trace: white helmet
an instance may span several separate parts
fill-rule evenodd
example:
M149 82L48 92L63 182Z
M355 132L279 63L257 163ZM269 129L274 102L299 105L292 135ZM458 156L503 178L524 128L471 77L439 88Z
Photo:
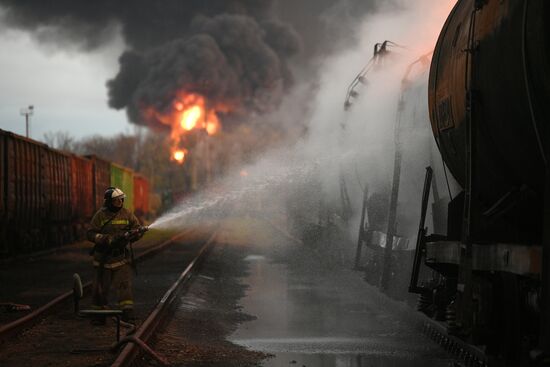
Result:
M104 198L106 200L111 200L117 198L123 199L127 197L126 196L123 191L118 188L114 187L110 187L105 191Z

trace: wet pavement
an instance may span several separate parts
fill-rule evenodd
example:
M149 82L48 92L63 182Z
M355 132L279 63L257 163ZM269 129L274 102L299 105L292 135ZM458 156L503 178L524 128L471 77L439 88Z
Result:
M415 328L412 321L403 319L403 314L392 309L392 302L362 280L360 273L342 270L336 272L317 269L289 269L288 265L273 262L266 254L246 256L249 267L249 275L243 278L243 283L249 286L245 297L240 300L243 312L255 316L256 320L244 323L229 337L230 341L254 350L274 354L273 358L265 360L262 365L266 367L283 366L399 367L432 366L449 366L452 358Z

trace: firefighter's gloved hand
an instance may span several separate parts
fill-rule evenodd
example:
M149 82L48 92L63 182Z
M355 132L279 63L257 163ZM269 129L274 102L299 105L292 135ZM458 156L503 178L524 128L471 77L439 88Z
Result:
M98 245L109 245L111 241L111 237L110 235L102 234L96 234L95 237L94 242Z

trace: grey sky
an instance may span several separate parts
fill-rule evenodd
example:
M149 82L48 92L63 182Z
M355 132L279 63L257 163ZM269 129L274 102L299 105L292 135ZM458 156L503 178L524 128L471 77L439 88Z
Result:
M31 137L38 140L42 139L45 132L52 131L67 131L76 138L92 134L111 135L115 133L134 130L134 126L127 122L126 113L122 111L116 111L107 107L107 93L105 85L106 80L113 77L118 69L118 56L124 47L122 39L118 37L97 51L87 53L74 49L54 49L53 45L41 46L26 33L0 27L0 90L0 128L23 135L25 131L24 117L19 114L20 108L33 103L36 108L31 124Z

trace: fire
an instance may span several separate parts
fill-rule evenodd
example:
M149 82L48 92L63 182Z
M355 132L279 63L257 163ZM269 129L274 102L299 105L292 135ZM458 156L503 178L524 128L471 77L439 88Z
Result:
M182 164L184 163L186 152L185 150L175 150L173 154L173 158L177 163Z
M208 120L205 128L208 135L214 135L218 132L220 128L220 124L218 119L216 115L214 113Z
M185 130L190 131L196 127L199 120L204 113L202 108L198 105L194 105L183 112L180 124Z
M189 152L184 148L185 136L194 131L203 131L206 135L210 136L218 134L221 130L220 120L218 116L218 112L228 112L229 109L225 106L212 106L208 105L204 96L196 93L190 93L180 92L173 100L171 108L166 112L161 113L151 107L145 110L146 115L155 119L170 127L171 131L170 135L172 148L171 149L172 155L171 159L181 164L183 164Z

